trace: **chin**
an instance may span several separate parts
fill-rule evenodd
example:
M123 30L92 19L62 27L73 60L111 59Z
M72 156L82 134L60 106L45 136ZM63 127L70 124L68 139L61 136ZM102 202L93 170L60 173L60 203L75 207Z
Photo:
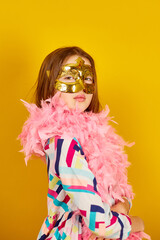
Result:
M78 104L78 107L81 112L85 111L87 108L87 107L82 106ZM68 107L71 109L76 109L76 106L70 106L72 107Z
M71 109L76 109L76 103L81 112L86 110L88 108L89 104L86 102L87 103L83 102L75 102L71 103L67 103L68 107Z

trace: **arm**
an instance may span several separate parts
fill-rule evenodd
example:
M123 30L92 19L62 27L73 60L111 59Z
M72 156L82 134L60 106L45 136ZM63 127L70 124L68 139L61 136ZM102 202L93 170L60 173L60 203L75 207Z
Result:
M114 205L111 207L111 210L116 212L125 214L129 214L129 211L132 205L131 200L125 197L123 197L124 201L124 202L119 201ZM140 232L144 231L144 223L142 219L140 217L136 216L129 216L131 220L132 224L131 234L132 233L137 232L142 231ZM96 236L94 233L90 236L90 240L94 240ZM100 237L98 238L96 239L98 240L104 240Z
M91 231L96 234L103 237L115 239L118 238L123 239L127 239L131 230L131 222L129 217L123 214L119 214L113 211L111 211L109 205L105 203L103 203L99 193L98 194L96 178L95 177L88 167L88 165L81 147L76 139L59 139L57 143L57 154L56 165L57 173L60 177L62 182L63 188L70 197L74 202L79 209L83 217L86 224Z
M111 207L112 210L117 212L120 213L129 214L129 212L131 208L132 204L131 199L126 198L128 197L123 197L124 202L119 201L118 203ZM132 226L131 233L135 232L144 231L144 223L142 219L140 217L136 216L130 216L131 222L132 222Z

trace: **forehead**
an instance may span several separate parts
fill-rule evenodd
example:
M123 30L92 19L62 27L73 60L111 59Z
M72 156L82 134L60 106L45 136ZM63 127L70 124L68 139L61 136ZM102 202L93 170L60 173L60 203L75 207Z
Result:
M64 60L62 65L70 64L71 63L75 63L73 64L78 63L76 61L78 57L80 57L84 60L84 64L90 65L91 67L91 65L90 61L86 58L82 56L76 55L72 55L74 56L69 56Z

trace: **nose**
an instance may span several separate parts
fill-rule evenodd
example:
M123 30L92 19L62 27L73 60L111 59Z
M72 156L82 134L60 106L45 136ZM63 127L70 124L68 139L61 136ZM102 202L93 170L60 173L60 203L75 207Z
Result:
M83 89L85 88L84 84L82 80L83 79L79 79L79 82Z
M84 89L81 90L76 93L78 93L85 94Z

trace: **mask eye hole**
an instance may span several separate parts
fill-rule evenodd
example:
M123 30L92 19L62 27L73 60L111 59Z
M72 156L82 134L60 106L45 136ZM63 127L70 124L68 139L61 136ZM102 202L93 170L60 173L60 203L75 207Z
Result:
M66 76L61 77L59 80L63 82L69 83L70 82L75 82L75 78L74 77L70 75L66 75Z
M84 81L84 82L88 84L92 84L93 82L93 81L92 77L89 76L85 78Z

